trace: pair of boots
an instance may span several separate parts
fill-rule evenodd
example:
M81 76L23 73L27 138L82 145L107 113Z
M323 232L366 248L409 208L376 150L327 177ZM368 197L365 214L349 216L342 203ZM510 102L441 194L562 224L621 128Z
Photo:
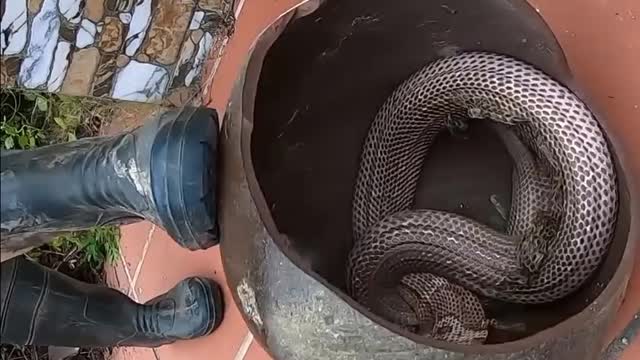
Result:
M186 108L167 111L150 120L139 129L116 136L90 138L26 151L5 151L1 157L1 232L0 247L3 257L1 266L0 339L4 344L77 347L130 346L153 347L185 339L191 339L211 334L222 321L223 303L220 287L210 279L195 277L185 279L168 292L144 304L138 304L120 292L103 286L83 283L30 261L20 254L30 248L41 245L61 233L80 230L107 224L122 224L143 220L149 220L162 227L183 247L193 250L206 249L219 243L216 216L216 170L218 119L215 110L203 108Z

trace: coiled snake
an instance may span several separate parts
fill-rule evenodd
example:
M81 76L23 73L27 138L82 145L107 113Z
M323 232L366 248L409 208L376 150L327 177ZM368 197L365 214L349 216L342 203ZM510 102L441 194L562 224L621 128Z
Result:
M615 170L606 140L593 114L572 92L536 68L513 58L492 53L470 52L437 60L413 75L396 89L383 105L373 121L364 145L353 201L353 232L355 243L348 260L348 284L352 296L378 314L405 326L426 326L428 334L437 339L462 343L483 342L493 321L486 319L479 297L524 304L547 303L563 298L580 287L599 265L607 250L614 231L618 202ZM502 233L476 221L453 213L424 209L411 209L423 160L437 134L461 119L485 119L502 124L495 126L514 160L512 202L507 233Z

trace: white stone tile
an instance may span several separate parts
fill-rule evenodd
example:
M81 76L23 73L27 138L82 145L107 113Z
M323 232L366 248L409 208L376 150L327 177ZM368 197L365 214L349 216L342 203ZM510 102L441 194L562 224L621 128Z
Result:
M202 21L204 18L205 13L202 11L196 11L192 17L189 29L194 30L200 28Z
M195 78L201 73L204 63L208 56L210 52L213 45L213 36L209 33L205 33L200 40L198 46L198 50L194 62L192 69L188 72L185 78L185 85L190 86Z
M48 80L47 87L48 92L57 92L60 88L62 84L66 74L68 68L69 62L69 55L71 48L71 43L64 41L58 43L54 56L54 58L51 73Z
M151 8L152 0L139 0L136 5L133 11L133 15L130 23L129 24L129 29L126 37L125 52L128 56L134 56L139 47L142 43L145 37L146 32L148 29L151 19Z
M119 18L124 24L128 24L130 23L132 19L132 15L129 13L121 13L119 14Z
M28 35L27 12L27 0L6 0L5 7L6 5L5 11L0 21L0 28L2 36L0 36L0 47L3 55L14 55L20 53L24 48L26 44Z
M80 48L84 48L94 44L96 35L97 29L96 25L91 21L87 19L83 19L78 30L76 38L76 47Z
M60 12L70 23L77 24L81 21L81 17L82 13L81 5L83 2L83 0L59 0L58 6Z
M57 43L60 24L60 18L57 11L56 0L43 0L40 12L33 18L32 25L31 35L27 49L26 55L21 66L18 81L21 85L27 88L34 88L46 84L48 79Z
M122 100L146 102L157 102L161 100L165 93L169 80L169 73L165 68L152 64L139 62L132 59L128 64L117 73L112 95L113 98Z
M193 40L191 36L187 36L184 42L181 50L180 57L176 65L175 69L174 76L178 75L181 69L181 66L191 60L194 54L196 47L196 45Z

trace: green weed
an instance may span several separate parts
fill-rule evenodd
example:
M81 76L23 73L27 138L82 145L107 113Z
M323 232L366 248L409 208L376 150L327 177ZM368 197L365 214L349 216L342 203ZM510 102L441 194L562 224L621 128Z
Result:
M119 258L119 228L112 226L104 226L85 231L71 233L67 235L61 236L54 240L50 245L51 248L63 253L69 253L72 251L85 253L81 260L87 262L92 268L97 269L101 268L106 264L114 263Z
M111 101L44 93L27 90L1 89L0 94L0 109L2 116L2 120L0 124L0 142L5 149L28 149L45 145L76 140L77 138L96 135L99 131L101 125L113 110Z

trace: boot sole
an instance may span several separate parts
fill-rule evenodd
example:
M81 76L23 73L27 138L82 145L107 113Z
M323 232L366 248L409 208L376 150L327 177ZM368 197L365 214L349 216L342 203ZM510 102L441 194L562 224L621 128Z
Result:
M151 167L152 191L162 225L172 238L183 247L193 250L206 249L219 244L219 229L217 219L217 157L219 122L217 112L213 109L201 107L194 108L188 107L183 109L175 120L164 124L155 139L151 152Z

